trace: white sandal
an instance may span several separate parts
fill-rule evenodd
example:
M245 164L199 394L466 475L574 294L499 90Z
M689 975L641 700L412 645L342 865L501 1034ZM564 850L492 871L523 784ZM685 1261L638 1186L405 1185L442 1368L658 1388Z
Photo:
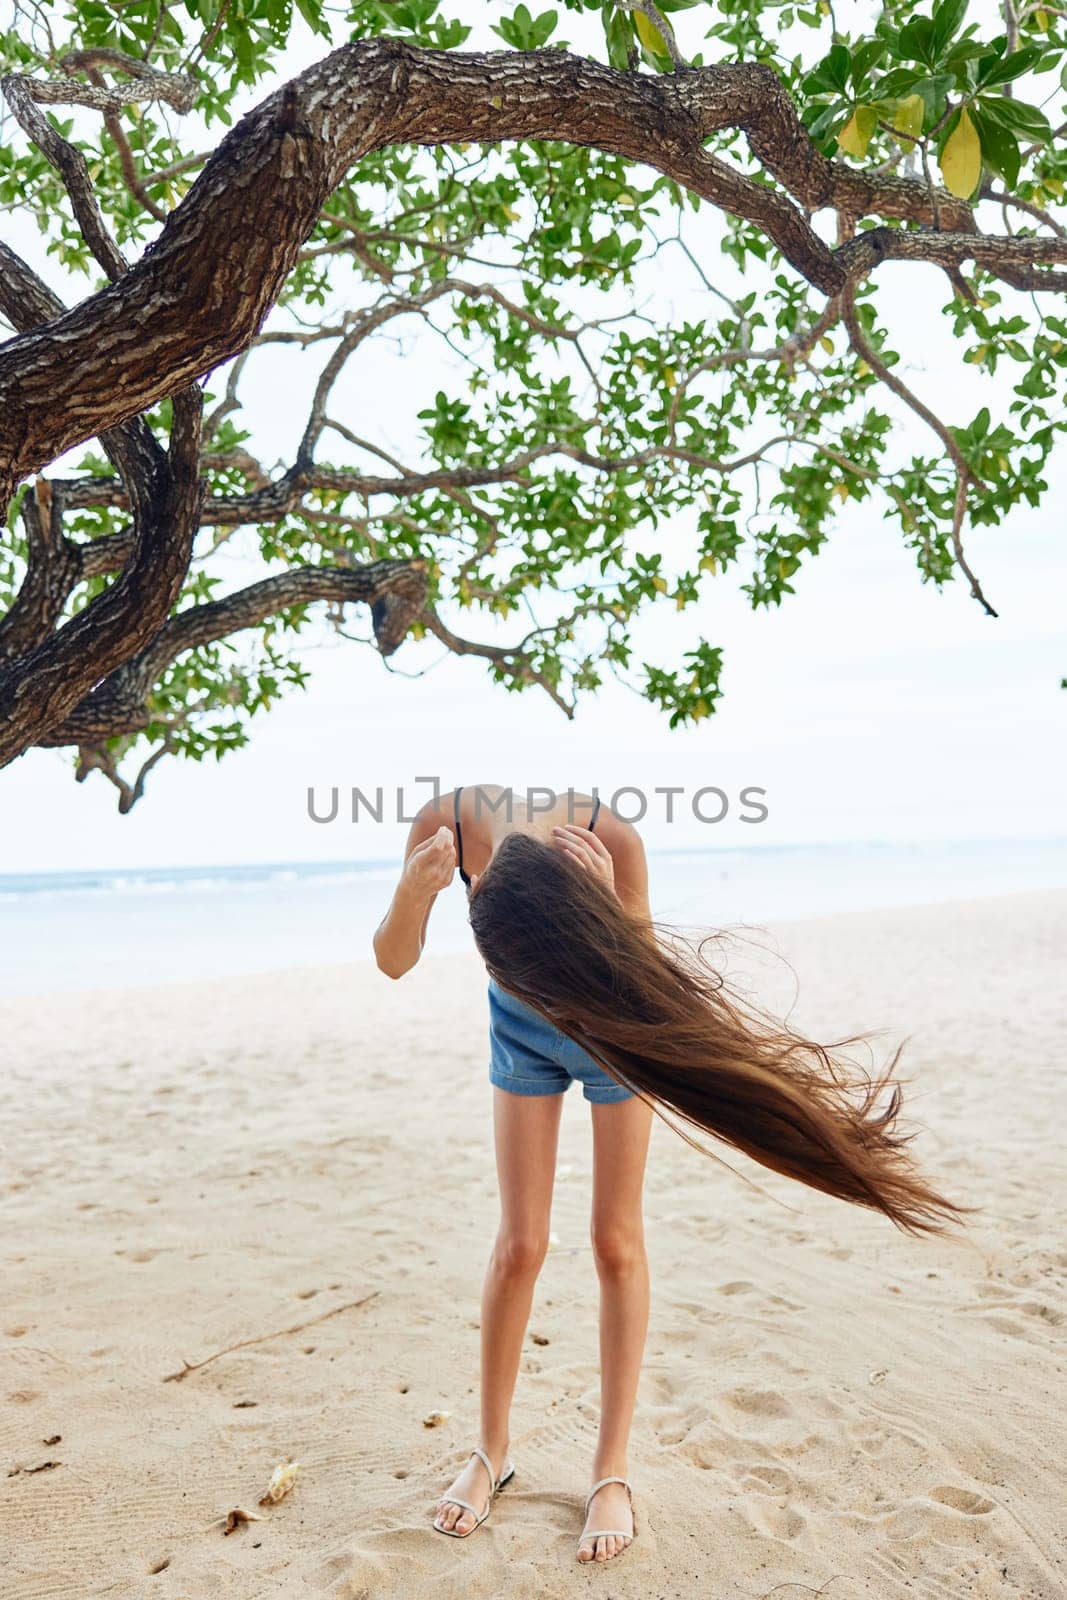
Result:
M628 1479L616 1476L609 1476L599 1480L594 1484L586 1497L585 1510L587 1517L592 1499L601 1487L610 1483L620 1483L627 1489L633 1518L633 1530L609 1529L594 1529L583 1534L578 1545L579 1553L585 1544L592 1542L601 1537L616 1537L625 1539L631 1542L636 1535L636 1518L633 1514L633 1498L632 1487ZM615 1559L624 1551L618 1551L616 1556L608 1559ZM630 1548L629 1542L623 1549Z
M445 1528L439 1525L440 1510L432 1523L434 1530L452 1537L466 1538L486 1521L490 1513L493 1501L497 1493L514 1475L515 1469L513 1464L506 1466L498 1480L494 1481L492 1464L487 1454L478 1446L470 1453L479 1457L485 1466L490 1482L490 1493L483 1512L479 1512L477 1507L467 1501L452 1495L443 1495L439 1498L443 1506L454 1504L473 1513L476 1520L471 1528L460 1531L455 1528Z

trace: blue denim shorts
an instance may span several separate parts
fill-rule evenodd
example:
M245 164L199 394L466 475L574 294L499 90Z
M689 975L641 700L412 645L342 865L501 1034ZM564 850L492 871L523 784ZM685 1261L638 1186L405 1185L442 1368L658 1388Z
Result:
M573 1081L581 1081L585 1099L594 1103L611 1103L631 1098L634 1092L619 1083L584 1050L539 1013L489 980L490 1048L489 1080L496 1086L521 1095L539 1095L565 1092Z

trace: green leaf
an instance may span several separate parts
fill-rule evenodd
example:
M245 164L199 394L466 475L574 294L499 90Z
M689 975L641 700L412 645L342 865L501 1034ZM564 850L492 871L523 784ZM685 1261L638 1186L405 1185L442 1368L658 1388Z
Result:
M818 141L826 134L832 125L838 118L839 114L835 105L825 106L808 126L808 132L813 140Z
M901 59L917 61L932 68L936 64L937 58L934 46L934 22L928 18L918 17L910 20L900 31L896 40L896 47Z
M1000 95L990 95L981 97L978 103L985 115L1009 131L1017 132L1033 140L1048 141L1051 136L1051 128L1047 118L1037 107Z
M852 69L852 57L849 49L845 44L835 43L826 57L827 72L834 86L843 92L847 89Z
M808 94L829 93L845 93L848 87L853 65L852 54L845 45L835 44L828 53L806 76L803 82L804 89Z
M932 127L941 122L947 108L948 95L955 86L955 80L951 75L943 74L920 79L915 84L915 90L923 99L926 109L926 122Z
M635 37L631 14L619 12L611 8L606 8L604 14L604 29L610 64L618 70L627 70L630 52L635 46Z
M1044 47L1033 45L1018 50L996 62L993 62L987 70L978 74L977 83L980 88L985 89L1014 80L1030 70L1045 52Z
M297 7L301 15L313 32L325 37L329 37L329 25L324 23L322 15L322 0L296 0Z
M850 79L853 90L857 92L866 81L873 67L884 58L886 51L885 41L880 38L863 42L853 49Z
M983 160L988 167L1002 178L1009 190L1013 190L1017 184L1021 161L1019 145L1015 135L990 119L976 106L971 109L971 116L979 135Z
M968 0L943 0L933 11L932 22L932 46L935 59L940 59L947 45L959 29L967 9Z

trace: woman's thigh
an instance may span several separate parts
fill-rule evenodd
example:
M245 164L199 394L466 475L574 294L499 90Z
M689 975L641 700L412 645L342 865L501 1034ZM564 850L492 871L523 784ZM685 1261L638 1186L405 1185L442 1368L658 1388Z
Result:
M633 1095L627 1099L613 1103L594 1103L591 1107L593 1130L593 1176L592 1231L602 1237L620 1229L640 1231L643 1186L653 1113L651 1106L639 1096Z
M514 1093L494 1086L494 1137L501 1208L501 1230L515 1235L546 1239L548 1235L563 1097L561 1093L531 1095Z

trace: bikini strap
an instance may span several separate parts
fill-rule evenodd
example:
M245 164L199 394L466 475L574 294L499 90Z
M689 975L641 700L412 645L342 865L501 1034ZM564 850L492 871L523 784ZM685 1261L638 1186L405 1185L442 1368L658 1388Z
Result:
M594 804L589 826L589 831L594 831L601 804L600 797L598 793L594 798Z
M460 818L460 799L462 792L462 788L457 788L454 793L454 821L456 836L458 869L462 882L469 887L471 882L469 874L465 871L463 863L463 853L462 832Z

